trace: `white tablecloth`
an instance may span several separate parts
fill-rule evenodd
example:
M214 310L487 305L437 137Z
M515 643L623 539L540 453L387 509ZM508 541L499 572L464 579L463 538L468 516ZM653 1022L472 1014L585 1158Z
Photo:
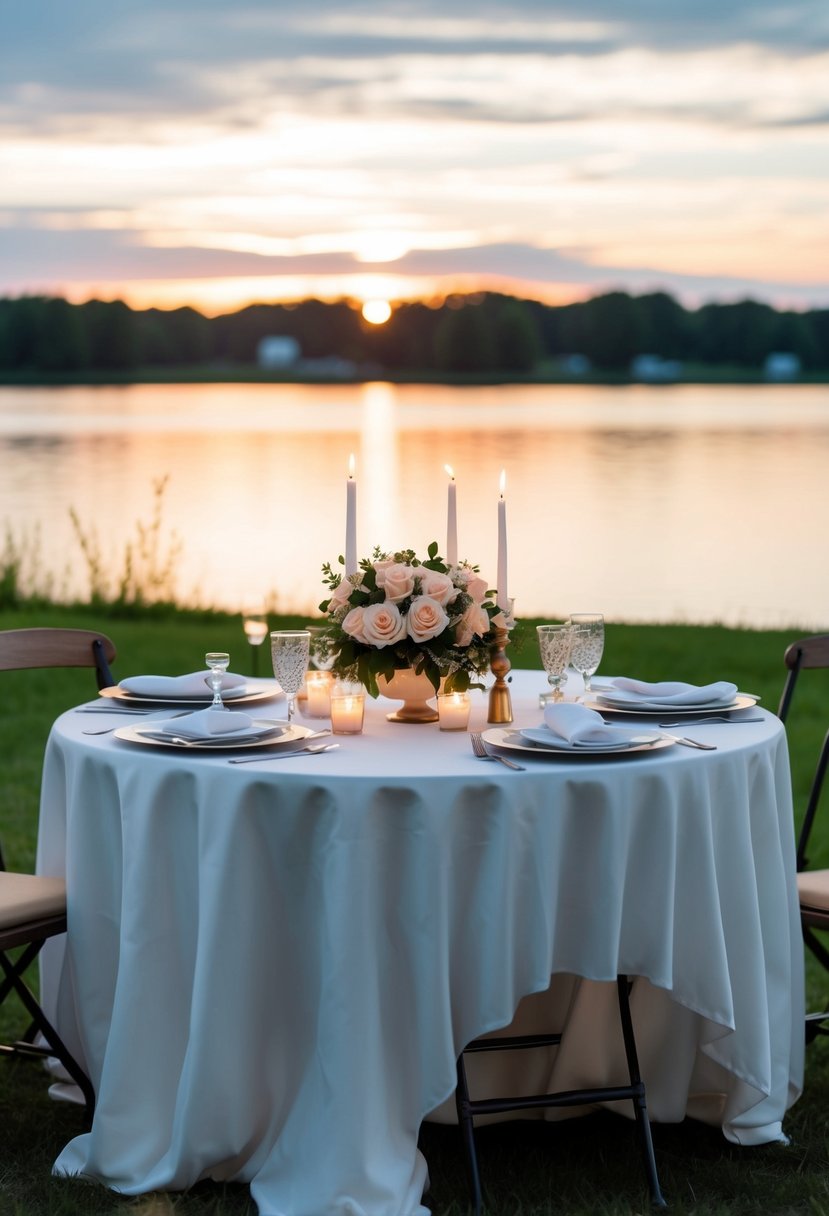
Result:
M803 965L796 894L788 755L782 726L769 714L762 723L694 728L719 749L708 753L677 747L625 758L534 759L520 773L473 757L466 734L387 722L388 701L368 706L365 733L327 754L234 766L222 755L151 749L81 732L99 720L69 711L53 727L45 759L38 871L67 876L70 931L43 959L44 994L62 1033L89 1069L99 1098L93 1128L66 1145L54 1169L94 1177L124 1193L189 1187L202 1178L246 1180L263 1216L423 1216L427 1170L416 1144L419 1124L453 1092L457 1052L474 1036L509 1024L523 996L547 991L554 972L611 982L619 971L647 978L634 988L634 1014L652 1118L680 1121L687 1112L720 1124L728 1138L747 1145L780 1138L783 1115L800 1091L803 1063ZM621 1055L582 1038L612 988L563 980L539 1001L571 1005L566 1040L550 1067L558 1080L591 1081ZM512 686L516 725L538 724L543 674L516 672ZM476 693L472 725L485 726L486 697Z

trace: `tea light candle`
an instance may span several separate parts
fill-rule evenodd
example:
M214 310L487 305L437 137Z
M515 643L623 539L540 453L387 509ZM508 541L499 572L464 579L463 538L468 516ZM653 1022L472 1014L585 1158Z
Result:
M354 734L362 732L363 727L365 696L362 692L340 691L334 689L330 697L330 714L333 734Z
M470 698L468 692L438 693L439 730L446 731L467 730L470 711Z
M327 718L330 714L330 699L333 680L330 672L317 670L307 672L305 683L307 699L305 711L306 715L312 717Z

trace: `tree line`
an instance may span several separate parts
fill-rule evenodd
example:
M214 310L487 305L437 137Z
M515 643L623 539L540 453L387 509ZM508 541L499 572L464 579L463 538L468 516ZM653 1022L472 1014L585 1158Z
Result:
M635 356L647 354L686 364L758 370L773 351L793 354L806 374L829 372L829 309L781 312L761 302L709 303L690 311L663 291L636 296L613 292L559 307L495 293L449 296L436 305L426 302L400 303L384 325L369 325L353 303L308 299L295 304L255 304L224 316L207 317L192 308L134 310L121 301L72 304L61 298L33 296L0 299L0 372L49 373L118 372L200 366L229 369L256 364L258 343L270 336L295 338L305 365L334 357L352 364L356 372L521 375L549 371L574 354L600 372L627 372Z

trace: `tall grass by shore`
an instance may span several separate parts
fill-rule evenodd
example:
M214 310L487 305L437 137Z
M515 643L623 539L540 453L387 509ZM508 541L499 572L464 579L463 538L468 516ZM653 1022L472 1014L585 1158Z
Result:
M719 1132L687 1120L677 1126L655 1126L654 1136L663 1189L676 1216L829 1215L829 1154L825 1113L829 1099L829 1046L819 1042L808 1049L806 1092L789 1114L786 1126L792 1145L742 1149L727 1144ZM645 1212L647 1202L632 1129L625 1121L600 1114L559 1124L510 1124L484 1129L480 1134L481 1166L490 1187L490 1216L630 1215ZM185 1194L120 1198L94 1184L50 1177L51 1164L64 1144L83 1129L78 1109L49 1102L43 1073L29 1062L0 1063L0 1216L110 1216L121 1212L147 1216L253 1216L255 1210L246 1187L204 1183ZM188 611L171 604L110 604L63 606L31 599L0 609L0 629L47 625L104 629L117 644L116 678L148 671L173 674L199 666L207 649L228 649L235 670L249 671L251 658L239 617L220 612ZM602 671L655 679L669 676L701 682L724 677L761 696L763 706L775 710L783 678L782 654L797 632L735 630L716 627L610 625ZM4 771L0 791L0 830L10 865L29 870L34 861L41 762L50 724L59 712L95 694L90 671L3 673ZM797 817L801 816L809 780L829 714L829 683L821 673L806 673L791 723L791 754ZM467 1209L462 1157L456 1129L427 1125L421 1136L433 1183L427 1200L435 1216L461 1216ZM514 667L540 668L533 621L521 621L508 652ZM829 994L829 979L808 964L809 999L813 1008ZM26 1024L22 1012L7 1001L0 1012L0 1033L6 1036ZM819 830L813 864L829 866L829 841ZM271 618L271 627L289 627L304 623L300 617Z

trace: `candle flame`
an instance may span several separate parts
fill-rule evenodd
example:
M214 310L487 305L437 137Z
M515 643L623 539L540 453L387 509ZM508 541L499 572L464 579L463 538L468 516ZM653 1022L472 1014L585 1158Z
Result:
M353 479L355 471L355 457L353 453L349 455L348 471L348 475L349 479Z
M502 470L500 476L500 497L503 498L505 493L506 481L506 475L505 470Z
M446 463L444 467L447 474L451 480L455 481L454 473L452 467L447 464Z

